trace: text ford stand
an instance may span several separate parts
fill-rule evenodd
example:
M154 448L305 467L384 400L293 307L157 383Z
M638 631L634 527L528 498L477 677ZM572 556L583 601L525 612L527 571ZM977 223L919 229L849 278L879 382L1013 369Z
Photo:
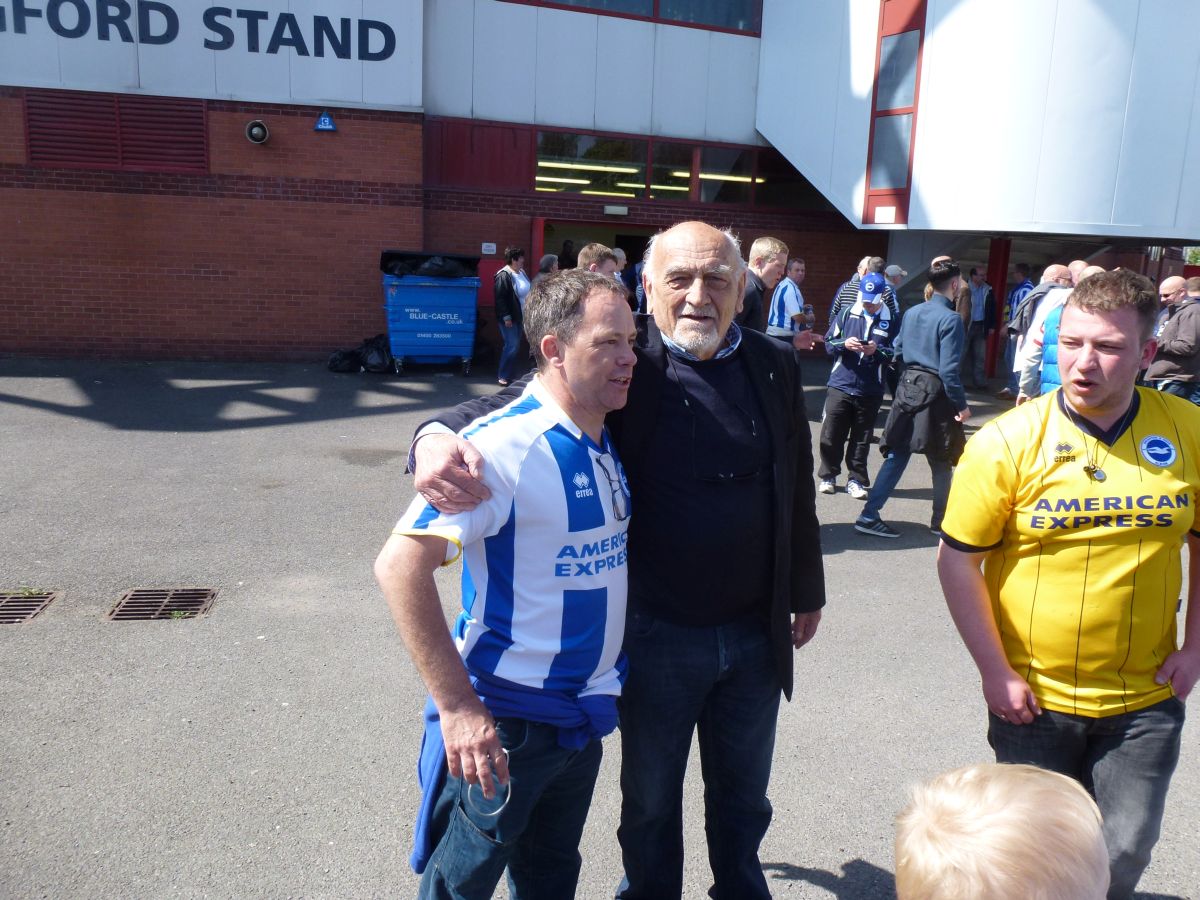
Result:
M480 280L477 276L478 258L384 250L381 261L389 342L396 373L401 374L406 361L433 363L460 362L463 375L470 372L476 327L476 304Z

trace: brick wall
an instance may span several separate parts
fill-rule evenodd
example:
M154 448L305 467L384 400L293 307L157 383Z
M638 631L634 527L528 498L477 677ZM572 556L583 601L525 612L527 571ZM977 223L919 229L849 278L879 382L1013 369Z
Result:
M25 166L21 102L11 89L0 97L0 267L5 276L4 302L0 304L0 352L54 355L144 358L317 359L386 329L377 259L382 248L423 246L420 117L409 114L331 110L340 129L335 135L312 132L318 110L210 103L208 176L42 169ZM251 145L242 134L246 122L257 117L267 121L273 135L267 145ZM20 135L18 158L12 152L12 134Z

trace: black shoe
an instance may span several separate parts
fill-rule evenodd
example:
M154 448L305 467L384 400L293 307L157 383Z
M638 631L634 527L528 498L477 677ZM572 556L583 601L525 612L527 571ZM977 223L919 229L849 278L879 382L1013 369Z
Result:
M855 521L854 526L855 530L860 533L885 538L897 538L900 536L899 532L889 526L880 519L871 520L860 518Z

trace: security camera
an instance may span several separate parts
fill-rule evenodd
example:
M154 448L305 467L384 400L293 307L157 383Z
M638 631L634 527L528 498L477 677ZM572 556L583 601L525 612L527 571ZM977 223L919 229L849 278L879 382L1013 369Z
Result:
M244 133L246 137L251 143L258 144L264 144L268 141L270 134L268 127L262 120L252 120L246 125Z

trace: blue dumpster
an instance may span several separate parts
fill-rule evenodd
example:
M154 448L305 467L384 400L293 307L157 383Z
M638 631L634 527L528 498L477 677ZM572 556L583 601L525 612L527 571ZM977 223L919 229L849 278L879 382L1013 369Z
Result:
M389 342L398 375L406 362L460 363L463 375L469 373L475 339L477 294L480 282L478 277L461 277L467 271L474 271L475 260L470 260L470 269L460 265L445 266L445 258L392 252L389 265L380 264L386 273L382 277ZM458 277L424 274L422 270L444 272ZM402 266L397 260L402 257L406 261ZM407 271L412 274L387 274ZM424 256L425 263L416 264Z

